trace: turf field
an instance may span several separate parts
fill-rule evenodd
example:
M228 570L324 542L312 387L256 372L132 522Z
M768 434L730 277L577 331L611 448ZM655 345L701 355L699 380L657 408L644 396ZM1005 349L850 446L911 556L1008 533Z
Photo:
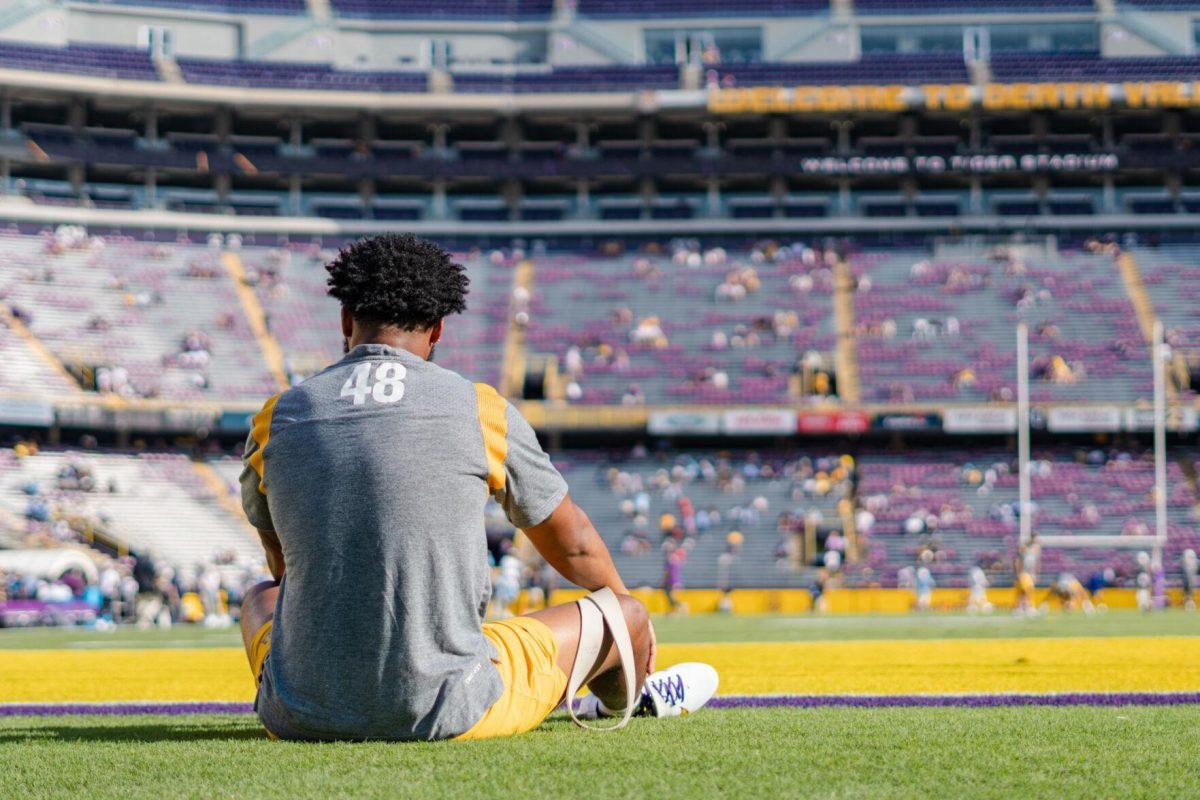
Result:
M1005 616L667 618L656 620L664 662L705 657L723 673L719 706L676 721L636 720L622 734L585 734L558 717L519 739L473 743L316 745L269 742L245 709L252 692L236 633L181 629L165 632L0 632L0 797L419 797L423 798L568 797L1012 797L1017 796L1144 797L1193 796L1199 779L1195 731L1200 730L1200 616L1180 612L1148 616L1114 612L1092 618L1060 616L1030 620ZM188 700L221 705L188 706ZM134 713L152 707L167 713Z

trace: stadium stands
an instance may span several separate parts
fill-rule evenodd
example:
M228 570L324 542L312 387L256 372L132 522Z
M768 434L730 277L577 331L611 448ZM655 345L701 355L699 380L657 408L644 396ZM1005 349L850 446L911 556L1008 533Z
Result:
M527 343L530 352L549 352L558 356L569 378L579 385L578 395L567 399L587 404L646 403L776 403L788 400L788 381L803 354L813 350L828 364L834 341L830 300L833 273L805 247L779 249L770 261L761 249L741 252L678 250L674 257L642 256L587 259L579 257L539 259Z
M421 92L426 90L427 75L422 71L364 71L335 69L331 64L322 63L253 61L180 58L178 62L185 80L189 83L310 90Z
M726 65L710 68L710 82L726 87L767 85L854 84L918 84L929 81L952 83L969 81L966 67L961 54L952 53L938 54L892 54L864 55L860 60L836 62L772 63Z
M521 399L632 583L659 584L664 570L658 518L671 513L691 540L685 583L808 586L817 578L817 553L796 554L796 532L819 512L821 541L857 500L862 558L842 570L850 585L895 584L899 570L927 562L943 586L961 584L970 565L988 561L999 584L1009 580L1017 527L1008 422L981 425L980 438L941 437L953 412L1010 413L1015 389L1015 324L1031 326L1038 532L1056 534L1140 532L1152 518L1149 462L1139 448L1152 381L1146 330L1157 313L1172 345L1172 423L1194 416L1200 360L1200 247L1189 243L1200 201L1192 185L1200 120L1186 108L1200 63L1168 0L960 3L943 0L567 0L413 0L111 0L54 5L66 26L36 23L38 42L0 43L0 66L22 71L0 97L6 218L0 253L0 419L58 442L95 434L107 445L196 433L186 446L233 452L250 407L339 357L342 343L322 268L338 243L373 230L408 228L451 239L473 282L468 314L449 321L436 361ZM60 451L19 462L0 452L0 528L30 500L12 475L32 476L42 496L103 524L131 546L161 550L181 562L258 554L236 516L238 462L229 456L198 467L181 456ZM1191 452L1172 439L1169 562L1197 544ZM1107 411L1103 453L1057 437L1050 404ZM1128 551L1048 550L1042 584L1058 570L1129 569ZM74 457L120 487L115 494L56 489L55 470ZM753 452L732 418L777 412L774 447ZM1073 249L1110 232L1136 255L1141 278L1106 254ZM659 421L691 415L702 421L677 438L629 451ZM56 89L43 71L157 83ZM156 10L138 36L163 57L132 47L133 31L114 22L138 5ZM856 454L856 480L823 478L846 451ZM1026 232L1020 258L993 246L1012 230ZM1082 83L1173 82L1155 87L1075 90ZM833 279L844 252L857 287ZM32 3L0 18L16 33ZM94 34L117 44L45 44ZM104 236L56 225L70 214ZM881 450L913 432L920 449ZM205 42L207 25L239 33ZM349 98L356 91L425 96Z
M810 368L832 372L836 342L833 326L833 276L823 254L800 245L726 250L680 245L669 255L546 255L535 257L524 350L557 358L569 402L584 404L767 404L792 402L793 377ZM879 403L1012 401L1014 387L1016 322L1030 323L1034 402L1106 401L1133 403L1151 396L1149 354L1130 300L1110 256L1069 252L1028 263L982 258L930 259L927 250L860 251L851 258L860 283L854 299L863 401ZM52 238L9 235L0 295L83 385L135 397L256 402L275 391L275 383L252 335L218 251L191 244L153 244L118 238L82 240L61 248ZM247 244L240 252L272 333L282 346L288 374L300 378L337 359L340 350L333 304L325 296L323 265L332 253L310 245L279 249ZM475 287L468 313L448 326L438 361L475 380L500 383L516 266L523 256L498 252L462 254ZM1188 269L1178 270L1164 251L1162 267L1147 255L1146 286L1180 344L1193 344ZM72 391L60 372L33 353L19 336L7 330L0 343L13 377L50 396Z
M253 342L232 285L219 262L219 253L192 244L162 245L115 238L100 240L68 234L58 237L13 236L4 236L3 270L0 274L0 296L21 313L31 331L65 363L105 390L129 397L157 397L178 400L263 398L275 392L275 384Z
M991 61L993 79L997 81L1119 81L1192 80L1200 67L1200 58L1190 56L1128 57L1106 58L1095 52L1037 52L1000 51L994 54Z
M873 516L866 565L877 580L893 586L899 568L921 564L929 567L941 585L964 585L968 568L979 564L988 565L993 581L1001 585L1011 580L1018 527L1017 479L1012 451L990 449L948 450L914 458L912 453L864 452L858 459L858 503ZM1115 536L1150 532L1153 524L1153 462L1145 452L1057 447L1033 452L1032 495L1036 508L1032 529L1042 535L1104 534ZM1195 513L1196 495L1178 463L1168 464L1169 544L1163 560L1169 574L1177 578L1182 550L1200 546ZM1095 548L1043 548L1041 562L1043 582L1053 581L1060 572L1072 572L1082 581L1095 570L1111 567L1127 578L1132 573L1134 559L1130 551Z
M409 0L399 3L388 0L331 0L330 4L333 11L340 16L385 19L524 20L548 19L553 9L553 0L463 0L451 3L440 3L433 0Z
M0 45L0 67L33 71L75 73L98 77L150 81L158 81L159 77L147 51L120 47L72 43L65 47L54 47L3 41Z
M1094 0L1060 0L1052 5L1041 4L1027 0L1004 0L962 3L955 0L854 0L855 12L866 15L877 14L898 14L975 13L1039 13L1069 11L1088 11L1094 8Z
M735 0L728 2L716 0L606 0L578 0L577 12L583 16L617 18L632 18L653 16L674 17L699 16L710 17L764 16L824 13L830 9L830 0Z
M306 13L307 6L304 0L82 0L82 2L98 4L114 4L136 7L208 12L212 13L297 15Z
M52 517L78 517L107 532L109 537L127 546L132 552L180 566L217 563L257 563L263 558L257 537L243 520L222 507L212 489L196 473L185 455L145 453L137 456L105 453L48 452L17 459L11 449L0 450L0 502L13 514L26 516L39 500L45 502ZM88 483L82 483L76 476L87 475Z
M1031 326L1032 399L1036 401L1100 399L1134 401L1152 396L1149 353L1111 256L1065 253L1057 260L1028 264L1016 261L931 261L920 251L863 252L853 259L859 276L869 278L869 289L857 291L858 354L865 400L879 402L1012 400L1015 396L1015 325L1022 319Z
M80 390L77 384L39 356L15 331L0 321L0 385L7 391L42 399L77 395Z
M1200 347L1200 320L1196 313L1200 299L1200 249L1195 245L1169 245L1155 248L1140 248L1135 253L1146 290L1154 303L1155 310L1163 321L1169 342L1178 347L1192 349Z
M643 450L621 453L562 451L552 454L576 498L606 539L628 586L661 586L664 566L662 540L689 541L689 553L683 570L684 586L717 586L722 583L720 557L728 549L730 532L742 534L727 580L734 586L750 581L760 586L806 585L815 572L811 564L800 564L793 537L803 530L806 516L823 526L840 527L837 502L851 495L853 473L837 455L800 455L781 451L737 449L719 452L698 451L676 455L648 453Z
M651 451L636 446L632 451L569 449L551 453L578 501L605 537L629 586L661 586L666 541L687 547L684 586L808 586L824 558L829 532L842 530L842 500L855 503L861 561L853 561L850 542L838 541L849 559L842 566L847 585L894 585L904 567L927 565L942 586L963 586L970 566L984 565L997 586L1011 581L1017 529L1017 482L1012 451L987 447L951 448L923 454L866 449L854 460L847 456L766 449ZM225 497L182 455L61 451L17 459L11 450L0 450L0 511L14 518L34 514L40 503L50 518L85 520L137 552L177 565L257 563L261 556L252 533L235 515L241 461L222 457L205 462L225 485ZM1034 531L1044 535L1101 534L1115 536L1148 533L1153 523L1153 462L1144 450L1057 447L1035 448L1033 469ZM1177 583L1180 553L1200 547L1195 490L1178 462L1169 463L1169 542L1163 557L1170 580ZM1044 583L1067 571L1083 580L1093 572L1112 566L1123 582L1135 573L1133 552L1103 548L1044 548L1040 565ZM803 552L806 523L812 527L816 551ZM1196 461L1196 452L1178 449L1172 458ZM89 476L83 487L61 476Z
M467 93L516 92L520 93L664 90L679 88L678 68L674 66L632 66L614 65L598 67L562 67L541 71L525 71L514 73L485 73L457 72L453 74L455 91Z

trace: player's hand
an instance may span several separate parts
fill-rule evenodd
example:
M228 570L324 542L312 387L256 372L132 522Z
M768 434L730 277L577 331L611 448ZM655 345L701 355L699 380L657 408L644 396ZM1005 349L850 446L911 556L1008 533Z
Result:
M649 645L648 652L648 659L646 671L647 676L655 672L656 658L656 634L652 622L648 620Z

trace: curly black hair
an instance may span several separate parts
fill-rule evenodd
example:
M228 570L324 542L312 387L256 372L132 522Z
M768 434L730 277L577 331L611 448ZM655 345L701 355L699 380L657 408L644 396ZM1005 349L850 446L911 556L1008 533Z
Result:
M426 330L445 317L465 310L469 281L463 266L453 261L450 254L434 243L411 235L386 234L360 240L341 250L336 258L327 265L329 294L339 300L354 319L364 322L395 325L404 330Z

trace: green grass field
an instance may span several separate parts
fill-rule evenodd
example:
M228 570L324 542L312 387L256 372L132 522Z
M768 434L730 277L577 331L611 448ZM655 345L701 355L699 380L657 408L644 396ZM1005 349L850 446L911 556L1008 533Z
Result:
M1122 610L1093 616L1053 614L1032 619L1004 613L986 616L946 613L924 615L770 615L748 616L707 615L654 617L654 625L660 641L678 643L875 640L888 639L951 639L1098 636L1135 636L1200 635L1200 615L1178 611L1149 615ZM55 628L0 629L0 649L84 649L114 647L172 647L241 646L240 635L236 629L212 630L194 626L178 626L168 631L123 629L105 633Z
M1174 708L721 710L676 720L638 720L618 734L588 734L559 719L522 738L471 743L403 744L285 744L269 742L249 717L122 718L73 717L55 721L17 719L0 723L0 789L6 798L258 797L485 798L650 798L769 797L777 798L1052 797L1177 798L1197 795L1196 731L1200 726L1200 706Z
M469 743L399 744L301 744L269 742L251 715L0 717L0 798L200 798L403 797L426 798L639 798L766 797L779 798L1048 797L1179 798L1200 793L1200 704L1168 706L956 708L711 709L677 720L636 720L621 734L580 732L559 716L522 738ZM656 619L660 640L674 642L1200 635L1200 615L1177 613L1146 616L1116 612L1092 618L1056 616L1032 621L1005 617L701 617ZM109 634L54 631L0 632L0 649L229 646L237 633L179 629L168 632L121 631Z

